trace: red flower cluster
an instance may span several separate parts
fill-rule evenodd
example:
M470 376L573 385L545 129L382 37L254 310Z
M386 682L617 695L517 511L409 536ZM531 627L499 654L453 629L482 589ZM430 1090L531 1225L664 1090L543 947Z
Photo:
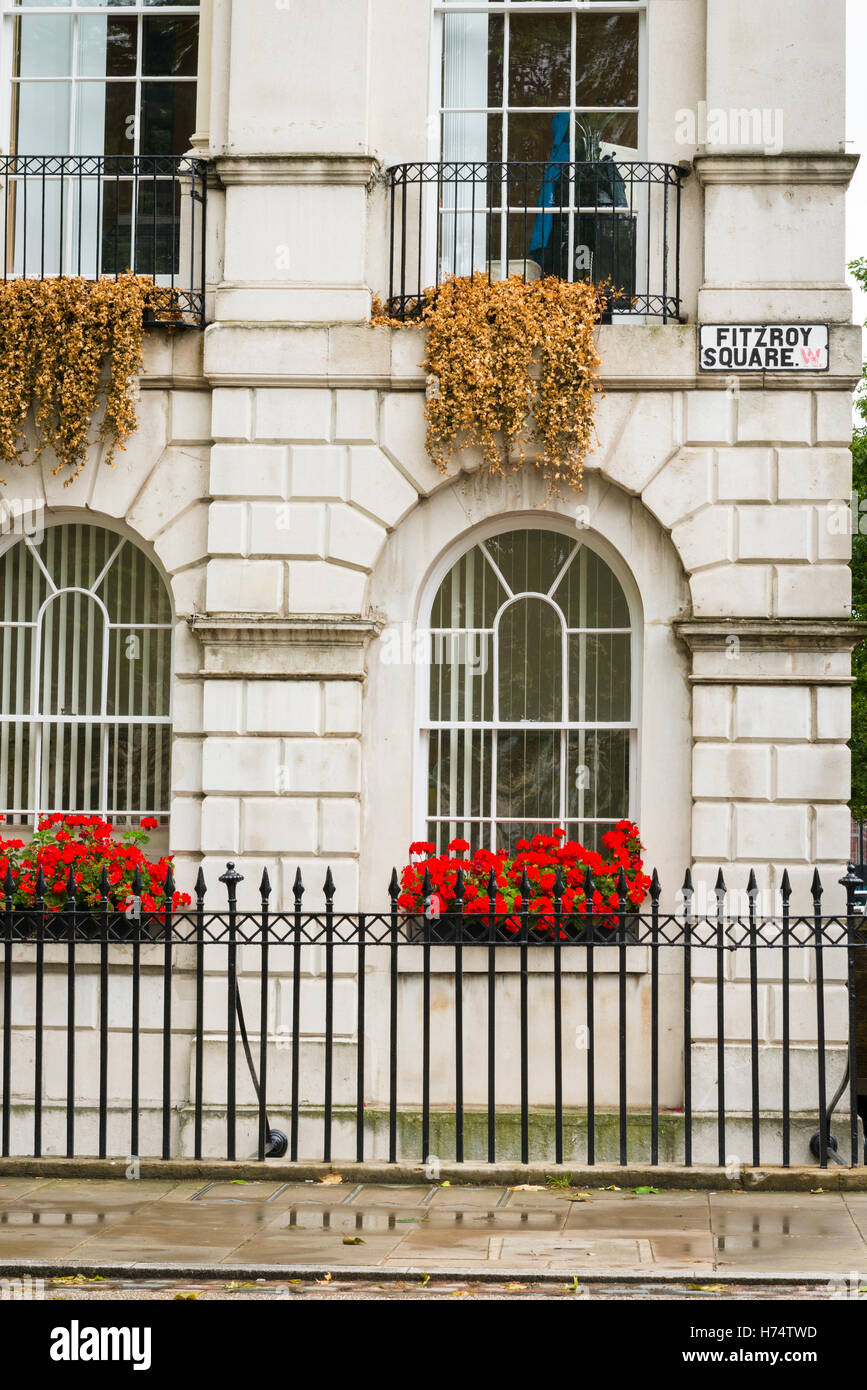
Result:
M624 819L601 837L606 856L567 839L565 830L557 829L550 835L537 834L529 841L519 839L515 855L479 849L466 859L471 847L466 840L452 840L446 853L436 856L434 844L419 841L410 846L410 855L418 858L402 869L398 906L407 913L424 911L423 879L427 869L433 886L431 905L435 915L454 911L456 878L459 868L464 876L464 914L485 914L493 911L503 916L523 909L521 883L525 870L530 887L528 907L534 929L552 936L556 872L559 867L563 886L562 913L565 918L588 913L603 914L619 906L616 884L622 867L627 883L627 901L633 911L642 904L651 881L643 871L642 846L636 824ZM519 916L499 923L515 934L521 929ZM584 885L589 871L595 885L589 905ZM493 869L497 892L493 903L489 896L489 879ZM617 918L603 917L596 924L613 927Z
M76 890L76 903L81 910L97 910L101 907L100 882L104 867L108 876L110 909L123 911L131 904L133 874L139 869L142 884L141 905L145 912L160 912L165 906L165 882L172 859L168 856L155 862L148 860L143 851L148 842L146 831L158 827L154 818L143 818L140 829L128 831L118 838L114 838L111 825L96 816L55 813L40 820L37 831L27 845L20 839L0 839L0 897L9 867L15 884L13 902L15 907L33 907L36 896L36 878L41 867L45 881L45 903L47 911L58 912L66 906L68 874L72 866ZM172 900L176 907L190 904L191 896L175 891Z

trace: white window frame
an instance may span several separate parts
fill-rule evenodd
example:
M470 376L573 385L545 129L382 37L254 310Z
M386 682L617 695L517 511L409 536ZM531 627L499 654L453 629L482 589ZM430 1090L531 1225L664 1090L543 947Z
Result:
M429 640L419 643L421 656L417 663L414 700L415 726L413 796L415 832L412 839L427 840L432 817L428 812L429 736L431 730L468 728L493 731L493 761L485 780L492 799L488 814L477 817L458 815L441 817L443 823L477 824L486 831L484 847L496 851L496 825L506 823L546 822L550 817L506 817L496 815L496 734L501 730L520 728L528 732L561 731L564 738L571 731L621 729L629 731L628 818L637 822L640 816L641 700L643 660L643 609L635 579L616 550L601 537L578 530L566 519L552 517L540 525L538 514L517 514L490 519L450 547L439 559L423 585L417 608L416 631L427 634ZM569 563L573 563L581 545L596 554L609 568L623 589L629 613L631 670L630 715L629 721L572 721L520 724L509 721L432 721L430 714L431 649L433 645L432 610L439 588L455 563L482 543L510 531L552 530L577 542ZM578 821L579 816L566 817L566 765L561 751L560 768L560 810L565 814L556 824ZM565 642L563 648L564 712L568 712L568 660ZM615 824L607 818L581 816L582 824ZM496 660L495 654L493 701L498 699ZM596 635L615 629L585 629ZM497 622L509 604L509 600L498 611ZM551 601L547 594L526 595ZM474 850L483 841L473 841Z
M76 141L76 94L78 86L109 81L127 84L135 87L135 105L134 139L128 154L135 155L153 153L140 148L140 114L141 110L143 18L201 17L201 4L148 5L142 0L120 7L99 2L86 5L76 0L67 5L24 5L18 0L0 0L2 23L0 30L0 89L4 94L3 109L0 113L0 142L2 149L11 152L13 88L23 80L30 84L68 82L70 90L69 147L64 150L46 150L37 152L46 155L74 154ZM78 18L86 17L137 18L136 76L107 79L104 75L80 75L76 73L78 50ZM72 56L70 77L53 76L19 79L14 76L14 30L17 17L72 17ZM147 81L196 85L197 75L192 77L155 77ZM101 154L99 150L81 150L82 155Z
M141 0L124 7L110 6L99 0L89 6L73 0L67 5L22 5L19 0L0 0L0 149L12 153L14 88L25 83L29 85L67 83L69 88L69 134L66 148L41 150L34 153L45 156L75 156L77 136L78 89L93 84L126 84L134 91L132 139L125 154L135 157L154 153L141 147L141 123L142 87L154 82L197 86L198 74L188 77L142 77L144 18L201 18L201 6L181 3L164 6L147 5ZM136 19L136 71L134 76L109 78L105 74L83 75L77 73L79 20L86 17ZM18 19L33 17L72 18L71 74L17 78L14 73L15 24ZM46 191L54 185L66 186L68 193L58 261L61 273L70 274L74 265L77 176L69 173L64 181L56 173L46 175ZM130 265L136 265L136 243L139 221L136 211L139 181L133 173L122 173L117 182L131 188ZM172 272L159 272L156 277L157 284L174 284ZM14 225L5 231L11 246L16 246L17 232ZM83 149L79 152L82 158L104 154L103 150ZM10 177L8 187L0 193L8 202L14 179ZM89 174L81 187L89 190L93 184ZM173 175L159 175L161 182L172 183ZM17 273L11 266L7 266L7 274ZM100 273L112 273L101 267Z
M430 79L431 109L427 158L432 162L442 162L444 158L442 137L444 109L442 98L442 75L444 55L444 17L448 15L482 14L504 17L504 74L502 104L498 107L459 108L471 112L502 117L501 159L506 162L509 113L554 114L569 111L570 163L575 161L575 117L583 112L636 112L638 131L637 161L647 161L648 55L648 0L603 0L589 5L586 0L463 0L433 0ZM576 15L605 15L618 13L639 15L639 75L637 108L586 108L575 104ZM561 15L571 15L570 82L570 106L510 108L508 100L509 15ZM427 271L425 283L433 283L438 277L434 263L437 243L436 210L429 210L425 223L425 246L423 256ZM571 272L575 220L580 210L571 205L568 210L570 251L568 259ZM508 247L508 213L505 208L499 214L501 225L501 250ZM614 321L636 321L635 316L614 314ZM476 208L477 214L485 211L481 206ZM640 209L639 216L647 215Z
M116 544L90 588L58 582L49 572L31 536L11 536L9 545L0 548L3 557L20 544L26 547L45 578L50 592L40 606L35 621L6 620L0 612L0 645L6 630L28 628L34 632L28 713L3 714L4 723L31 726L33 733L33 773L25 768L22 781L35 799L35 805L0 806L0 814L19 823L24 816L30 819L35 829L41 816L57 812L98 814L116 824L146 816L167 818L170 799L170 773L164 792L165 805L119 808L110 806L109 741L105 734L110 727L165 726L170 740L173 719L174 611L170 587L151 558L144 556L156 581L163 586L171 615L168 622L110 621L108 611L98 591L126 545L141 550L134 541L101 520L93 528L116 535ZM77 715L46 713L41 707L43 633L46 613L60 595L78 593L101 611L103 626L98 712ZM147 630L169 632L167 673L168 711L167 715L108 714L108 695L110 635L113 631L133 633ZM86 728L85 746L98 727L100 740L100 794L98 807L41 805L43 738L46 725ZM57 520L56 527L91 524L76 517ZM3 671L0 676L14 682L17 674ZM3 796L7 785L5 775L0 784Z

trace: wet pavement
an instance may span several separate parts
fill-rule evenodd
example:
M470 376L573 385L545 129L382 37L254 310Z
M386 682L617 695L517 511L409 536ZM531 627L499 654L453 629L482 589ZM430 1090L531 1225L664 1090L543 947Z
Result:
M95 1290L94 1296L112 1296L97 1285L109 1281L137 1275L136 1286L159 1272L170 1282L157 1296L170 1296L192 1276L211 1281L201 1296L233 1296L232 1282L249 1290L258 1278L277 1283L283 1294L254 1289L252 1296L338 1297L333 1278L349 1280L356 1298L384 1277L395 1294L401 1275L412 1276L407 1297L426 1279L459 1278L469 1297L473 1282L485 1283L484 1297L509 1297L508 1283L522 1282L521 1296L533 1296L536 1279L546 1286L539 1296L553 1296L547 1281L562 1277L564 1295L570 1282L631 1285L666 1280L706 1286L716 1279L797 1286L799 1280L820 1282L843 1278L867 1286L867 1194L835 1192L769 1193L567 1188L559 1186L474 1187L431 1183L413 1186L340 1182L335 1176L326 1182L0 1179L0 1279L18 1270L50 1279L79 1276L77 1291ZM52 1296L63 1297L64 1285L52 1285ZM291 1274L303 1282L278 1284ZM449 1287L442 1296L457 1296L458 1287ZM331 1271L332 1281L313 1280Z

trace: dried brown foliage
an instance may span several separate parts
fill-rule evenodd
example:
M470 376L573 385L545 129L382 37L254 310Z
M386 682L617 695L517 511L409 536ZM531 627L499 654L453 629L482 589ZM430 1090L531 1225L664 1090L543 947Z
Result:
M0 284L0 457L8 463L24 463L27 447L26 426L31 410L35 429L34 463L49 446L58 460L54 473L69 469L66 486L81 472L89 445L92 422L101 398L105 407L97 438L109 442L105 461L109 463L136 427L135 381L142 365L143 314L149 307L157 319L170 321L176 316L170 292L155 287L150 280L130 275L93 281L75 277L43 280L16 279Z
M551 494L564 482L580 488L586 454L595 446L594 413L599 361L593 334L601 312L598 290L586 282L568 283L553 276L525 284L518 275L490 283L482 272L469 277L448 277L438 288L426 290L423 312L414 325L427 329L425 366L432 383L426 406L428 452L443 471L456 448L481 447L484 467L497 474L512 470L524 463L528 421L532 460L543 471ZM395 325L385 305L375 302L372 323Z

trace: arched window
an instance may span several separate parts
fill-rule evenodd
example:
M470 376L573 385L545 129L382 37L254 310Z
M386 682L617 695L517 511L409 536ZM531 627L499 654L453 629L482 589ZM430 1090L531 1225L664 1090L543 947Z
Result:
M0 795L6 820L24 825L47 811L92 812L117 820L168 813L169 789L172 614L168 591L154 566L136 546L111 531L87 525L71 524L47 528L41 539L25 535L0 557L2 664L0 668Z
M603 832L630 812L630 773L635 757L636 724L633 703L633 631L624 590L608 565L583 541L554 531L514 529L477 544L451 567L437 590L431 610L429 706L422 732L427 745L427 836L441 849L455 836L492 848L514 848L516 840L563 825L570 836L596 849Z

